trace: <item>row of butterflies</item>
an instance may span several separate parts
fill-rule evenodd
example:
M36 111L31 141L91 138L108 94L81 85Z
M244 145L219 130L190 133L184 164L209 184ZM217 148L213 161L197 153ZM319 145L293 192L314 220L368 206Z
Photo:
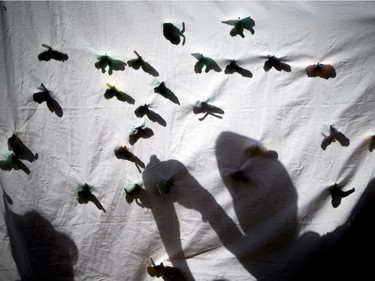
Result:
M97 57L97 61L94 65L104 73L107 71L110 76L114 71L124 71L126 64L136 70L141 69L145 72L155 77L159 76L158 71L147 62L143 58L137 51L133 51L137 57L126 62L112 58L106 54ZM63 114L62 108L55 99L51 96L51 92L42 84L39 88L40 92L33 94L34 101L38 103L46 102L49 109L61 118ZM223 21L223 23L234 26L230 33L231 37L239 35L244 38L244 30L249 30L253 35L255 23L249 16L243 19ZM184 45L186 39L184 35L185 29L185 23L182 23L182 30L179 29L171 23L163 23L163 34L165 38L175 45L180 44L182 36L182 44ZM307 67L306 72L309 77L321 77L327 79L336 77L336 72L332 65L316 63ZM212 59L200 53L191 53L197 60L194 69L195 73L202 73L204 66L206 73L212 70L217 72L221 72L220 66ZM196 114L204 113L204 116L198 120L204 120L209 114L219 118L225 111L203 100L199 100L192 110ZM54 49L46 44L41 45L47 49L38 55L39 60L44 61L48 61L52 59L63 62L69 59L68 55ZM269 71L272 67L279 71L291 72L291 68L289 64L284 63L278 58L274 56L269 56L263 67L265 71ZM115 86L107 84L108 88L105 93L107 99L115 97L121 101L134 104L134 99L122 91L118 90ZM238 73L244 77L252 78L253 74L248 70L239 66L235 60L231 60L224 70L226 74ZM179 104L179 100L170 89L167 88L163 81L159 86L154 89L154 92L159 94L177 104ZM142 108L139 108L136 114L143 115L147 114L150 119L157 119L152 121L159 121L164 124L164 120L150 111L146 103Z
M256 32L254 30L255 22L251 17L244 17L246 18L232 20L222 21L222 23L233 26L229 33L232 37L237 36L245 37L244 31L247 30L253 34ZM171 23L163 23L163 34L165 38L175 45L182 43L184 46L186 39L184 34L185 30L185 24L183 21L181 30ZM115 71L122 71L125 69L126 63L120 60L114 59L106 55L98 57L98 62L94 65L104 73L107 66L108 68L108 74L111 75ZM334 78L336 75L335 69L331 65L318 63L309 66L306 68L306 72L309 77L320 77L325 79ZM213 70L219 72L222 70L217 63L211 58L199 53L192 53L192 56L197 59L194 69L196 73L201 73L205 66L205 73ZM290 72L292 68L287 64L282 62L281 59L274 56L268 56L268 59L265 63L264 70L268 71L273 67L277 70ZM128 62L128 65L136 69L142 68L146 72L154 76L158 76L158 72L140 56L137 52L136 54L138 58ZM42 45L48 49L39 55L39 59L49 61L47 60L53 59L61 61L64 61L68 59L68 55L55 50L44 44ZM250 78L253 76L250 71L239 66L235 60L233 60L225 67L225 73L228 74L238 73L243 76Z

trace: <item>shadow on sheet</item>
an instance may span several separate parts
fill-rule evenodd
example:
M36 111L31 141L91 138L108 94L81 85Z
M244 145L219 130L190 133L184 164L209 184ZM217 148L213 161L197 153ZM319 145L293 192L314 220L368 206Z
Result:
M255 276L261 276L269 269L270 263L264 260L275 260L285 247L296 240L297 231L296 226L296 193L287 173L280 162L276 158L249 153L245 150L259 144L255 140L230 133L223 133L218 140L216 155L220 172L233 198L235 211L241 225L242 232L210 193L192 176L181 162L174 160L160 161L156 156L152 156L143 173L143 179L145 190L139 194L139 200L144 207L151 209L167 253L173 265L179 268L185 275L187 280L195 280L186 262L181 243L178 217L175 208L175 203L196 211L200 213L203 221L208 222L219 238L223 246L233 253L244 267ZM235 171L240 169L247 176L248 182L235 182L230 175ZM169 194L160 194L157 188L161 182L169 182L171 186Z
M36 211L30 211L21 216L11 211L8 204L12 203L11 198L4 193L4 203L6 207L5 218L8 233L10 240L11 249L21 280L34 281L46 281L50 280L73 281L74 277L73 266L78 258L78 250L73 240L69 238L66 234L56 231L49 221L48 221Z
M155 156L151 156L143 174L145 190L139 194L139 200L144 207L151 209L167 253L172 264L183 272L187 280L195 280L186 260L180 238L179 221L175 207L176 203L200 213L203 221L208 222L219 238L223 246L233 254L248 272L258 280L354 280L359 276L370 274L370 259L363 253L374 254L374 231L367 227L371 217L375 212L375 180L371 182L346 223L330 233L321 237L316 233L310 232L298 238L297 203L297 193L284 167L277 158L266 156L275 154L254 154L254 147L261 145L256 140L229 132L223 132L217 140L215 153L220 174L233 199L233 207L240 224L241 230L233 221L210 193L191 175L183 164L176 160L161 161ZM171 186L169 194L160 194L156 187L163 181L168 181ZM234 173L239 171L243 174L242 180L233 177ZM231 280L230 276L225 276L226 280ZM213 273L213 279L218 275Z

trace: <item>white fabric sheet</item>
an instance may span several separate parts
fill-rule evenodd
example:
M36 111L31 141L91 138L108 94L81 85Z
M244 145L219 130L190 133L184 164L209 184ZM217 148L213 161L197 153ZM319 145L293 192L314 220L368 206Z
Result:
M368 138L375 133L374 114L374 82L375 2L258 2L120 1L32 2L3 2L0 13L0 77L1 81L0 140L1 164L0 181L3 191L0 226L0 280L107 280L156 280L146 272L151 260L179 269L188 281L295 280L358 280L371 273L371 258L364 258L374 250L373 216L374 156ZM32 162L21 160L31 173L6 167L6 159L12 153L7 141L14 133L38 158ZM42 82L62 108L62 117L50 111L45 103L38 104L33 98ZM106 55L126 63L125 70L114 71L111 75L96 68L97 56ZM254 34L244 29L244 37L229 35L233 27L222 22L250 17L255 21ZM174 45L163 36L163 23L171 23L181 30L184 21L186 43ZM332 78L308 77L305 67L318 63L331 65L337 74ZM197 61L192 53L199 53L216 61L221 70L197 73L193 70ZM67 61L40 61L37 55L47 50L42 43L68 55ZM77 201L77 187L86 183L101 206ZM104 97L106 82L134 98L134 103ZM127 62L137 58L135 51L159 73L155 76L130 67ZM350 143L331 142L324 150L321 146L332 125L349 139ZM142 124L153 130L153 136L131 143L128 136L133 128ZM223 110L215 116L193 113L196 103L203 100ZM265 72L264 65L269 56L275 56L290 67L290 71L271 69ZM336 182L342 191L356 190L333 207L330 190ZM158 115L157 122L136 116L134 110L145 103ZM123 145L139 159L140 168L130 161L117 158L114 151ZM251 78L236 73L226 74L224 70L232 59L253 74ZM153 91L163 81L179 101L174 102ZM140 183L142 191L127 200L124 188L129 183ZM171 182L170 193L158 195L155 191L162 180ZM239 169L248 181L237 181L229 175ZM274 153L257 154L256 144Z

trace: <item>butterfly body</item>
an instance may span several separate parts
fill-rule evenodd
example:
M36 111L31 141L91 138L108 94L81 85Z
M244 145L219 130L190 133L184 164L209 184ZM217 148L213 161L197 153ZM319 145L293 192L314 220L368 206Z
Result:
M149 106L146 104L139 106L134 112L137 117L142 117L148 113L149 111Z

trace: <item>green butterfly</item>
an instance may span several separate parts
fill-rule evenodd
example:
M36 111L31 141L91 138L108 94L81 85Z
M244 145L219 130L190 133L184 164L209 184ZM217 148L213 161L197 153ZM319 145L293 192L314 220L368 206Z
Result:
M239 35L243 38L245 37L243 31L244 33L244 29L250 31L253 35L255 32L253 28L255 25L255 21L250 17L246 17L246 18L235 20L222 21L222 23L223 23L234 26L232 30L230 31L230 35L233 37L237 35Z

